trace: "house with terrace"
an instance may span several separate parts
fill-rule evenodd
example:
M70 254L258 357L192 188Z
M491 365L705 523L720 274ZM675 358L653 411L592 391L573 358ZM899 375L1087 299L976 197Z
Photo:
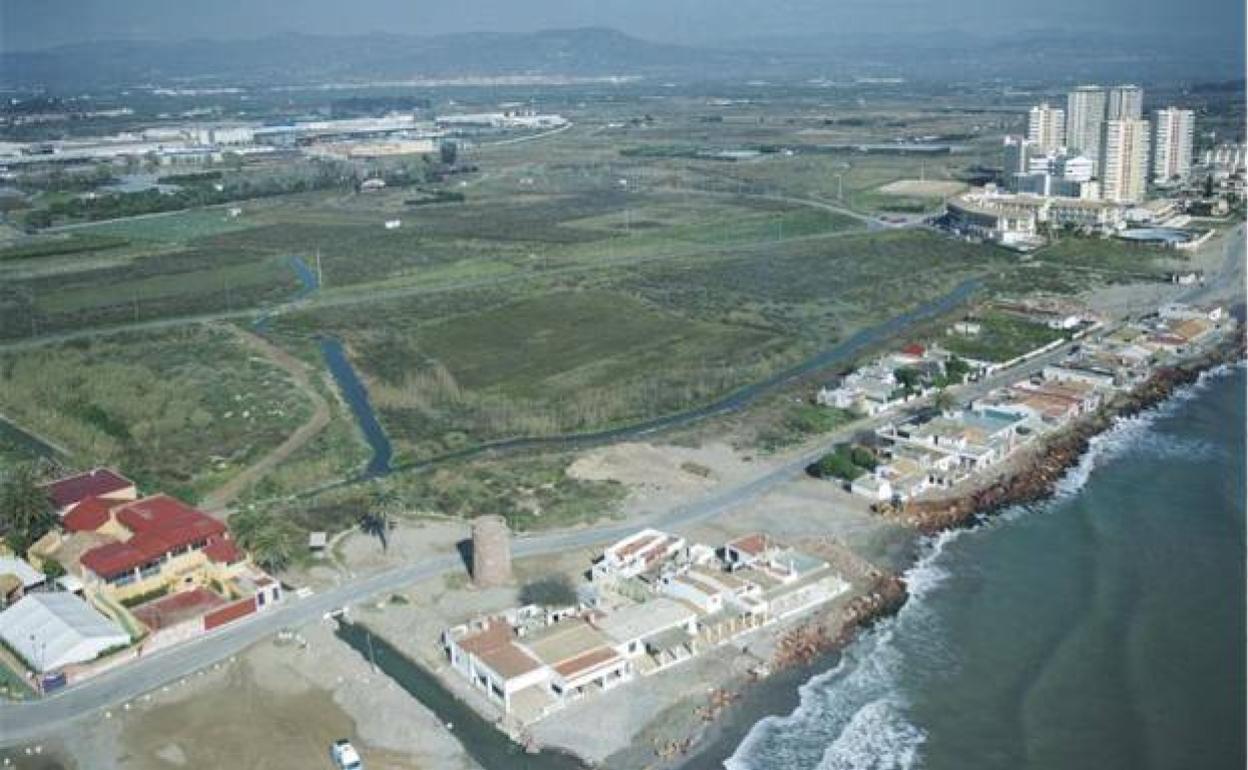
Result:
M877 429L877 434L894 446L905 445L957 458L955 475L958 480L970 474L1000 462L1034 434L1035 427L1030 419L1017 413L985 407L945 414L929 419L917 418L899 423L892 423Z
M159 494L107 509L81 526L115 537L114 541L93 548L82 554L80 560L87 586L120 601L149 593L200 584L228 572L229 566L243 563L244 555L231 540L224 524L168 495Z
M677 556L687 546L684 538L652 529L645 529L609 545L591 567L590 578L593 582L611 582L632 578L659 567L663 563Z

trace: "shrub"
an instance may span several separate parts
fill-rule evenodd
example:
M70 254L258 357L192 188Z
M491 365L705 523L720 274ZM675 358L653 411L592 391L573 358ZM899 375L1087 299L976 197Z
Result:
M519 594L520 604L525 605L533 604L541 606L559 607L577 604L577 593L571 581L566 575L553 574L528 583L522 587Z

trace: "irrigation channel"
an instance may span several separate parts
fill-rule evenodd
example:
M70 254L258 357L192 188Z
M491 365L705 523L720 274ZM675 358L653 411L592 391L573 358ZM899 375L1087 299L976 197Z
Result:
M340 341L330 336L319 336L318 343L325 363L338 386L339 391L351 410L372 452L372 456L364 471L365 478L371 478L389 473L391 469L392 447L369 401L367 390L347 357ZM289 301L293 302L307 298L320 289L319 275L300 256L293 255L288 258L288 263L296 274L302 286ZM273 314L265 314L254 322L253 329L261 335L267 332Z
M485 770L587 770L587 766L572 755L547 749L528 753L470 707L451 694L434 676L396 649L385 640L371 633L366 627L340 619L335 634L365 658L379 671L389 677L431 711L444 724L448 726L470 756Z
M768 393L821 369L848 362L868 348L886 341L913 325L948 312L968 300L981 286L979 279L969 279L960 283L949 292L875 326L861 330L833 346L764 380L743 387L707 404L628 425L596 431L535 437L525 436L491 441L429 458L394 464L392 446L370 402L367 390L338 339L328 336L318 338L322 355L372 452L372 456L362 473L354 477L305 491L303 497L403 470L423 470L449 462L484 455L536 449L578 449L642 436L659 431L685 426L704 419L740 410ZM318 275L300 258L294 255L289 261L304 286L294 299L302 299L319 289ZM263 334L270 317L265 315L255 323L255 329Z
M12 444L24 453L52 460L64 459L67 455L60 449L37 436L12 423L0 415L0 443Z

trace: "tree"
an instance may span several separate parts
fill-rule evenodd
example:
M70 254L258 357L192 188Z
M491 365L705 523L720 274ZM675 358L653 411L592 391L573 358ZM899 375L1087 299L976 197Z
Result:
M256 532L248 546L253 561L266 570L273 572L280 571L290 564L293 557L293 543L288 529L275 521L271 521Z
M963 383L970 372L970 365L963 359L957 356L951 356L945 365L945 376L950 383L957 384Z
M239 512L230 517L228 523L234 538L249 553L256 564L269 571L279 571L289 565L294 556L295 533L288 523L274 517L270 511L257 508L249 508Z
M935 395L933 401L933 405L939 410L943 412L949 410L954 404L954 400L952 395L946 388L941 388Z
M7 531L7 542L17 554L23 554L36 541L48 532L56 523L57 517L45 492L40 488L38 474L34 464L24 463L15 466L6 473L0 486L0 526Z
M903 386L908 393L915 391L920 383L921 377L921 372L916 369L908 367L903 367L894 370L894 376L899 383Z
M66 574L66 570L60 562L54 559L47 558L42 561L42 570L48 580L55 581Z
M455 165L457 159L458 149L457 144L452 141L442 141L439 146L441 162L447 166L451 166Z
M405 504L400 494L392 488L379 488L373 493L369 509L361 514L359 522L362 531L379 539L384 552L388 547L388 532L393 526L393 519L404 510Z
M838 478L847 481L851 481L861 475L863 470L854 464L849 452L839 447L838 450L827 454L820 458L807 469L810 474L818 478Z
M531 604L548 607L563 607L575 605L578 600L576 590L571 581L565 574L552 574L531 582L523 586L519 593L519 599L522 605L527 605Z
M856 466L868 470L874 470L877 464L877 460L872 452L864 447L854 446L850 451L850 460Z

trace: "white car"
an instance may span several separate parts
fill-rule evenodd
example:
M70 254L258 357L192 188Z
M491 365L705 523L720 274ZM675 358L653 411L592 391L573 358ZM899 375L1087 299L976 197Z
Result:
M363 764L357 751L347 739L339 739L332 745L330 750L331 758L339 770L363 770Z

